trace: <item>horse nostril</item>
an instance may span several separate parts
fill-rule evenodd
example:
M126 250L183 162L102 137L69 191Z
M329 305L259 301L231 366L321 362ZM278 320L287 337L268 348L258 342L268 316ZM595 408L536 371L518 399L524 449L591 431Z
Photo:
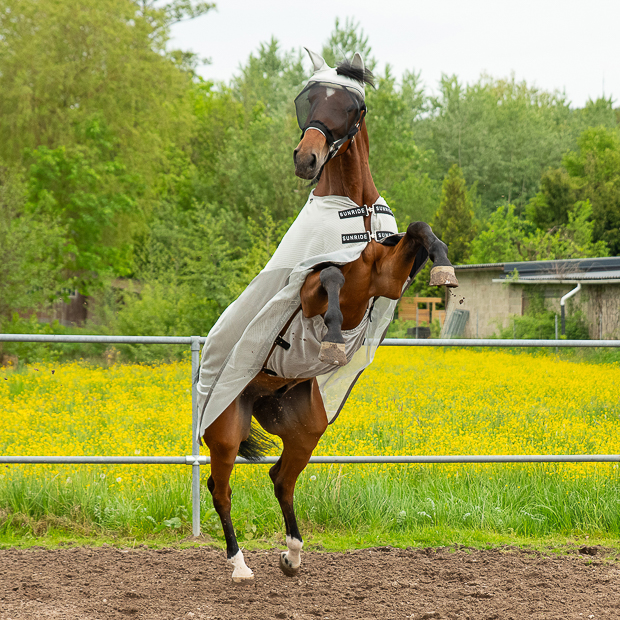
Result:
M310 167L314 167L316 165L317 159L315 154L312 154L309 164Z
M296 158L299 150L297 147L294 151L293 156L294 161L296 164Z

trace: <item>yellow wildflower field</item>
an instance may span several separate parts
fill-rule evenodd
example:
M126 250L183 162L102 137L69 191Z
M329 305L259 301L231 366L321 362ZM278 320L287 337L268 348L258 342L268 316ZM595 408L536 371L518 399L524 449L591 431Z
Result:
M546 356L456 349L381 347L373 364L361 377L339 419L327 430L315 454L402 455L499 454L620 454L620 408L618 401L620 370L616 365L573 363ZM185 455L191 453L191 368L187 362L156 366L120 365L104 368L77 362L58 365L34 365L20 372L5 368L0 371L0 453L6 455ZM6 480L44 470L47 475L66 475L77 468L106 478L110 485L129 491L136 486L156 485L175 470L182 475L190 475L187 467L153 466L47 466L11 465L0 474ZM617 464L566 464L555 467L554 472L572 478L617 469ZM253 466L238 466L234 481L241 484L252 477ZM352 466L362 478L380 469L389 471L389 466ZM465 466L450 465L445 470L452 473Z

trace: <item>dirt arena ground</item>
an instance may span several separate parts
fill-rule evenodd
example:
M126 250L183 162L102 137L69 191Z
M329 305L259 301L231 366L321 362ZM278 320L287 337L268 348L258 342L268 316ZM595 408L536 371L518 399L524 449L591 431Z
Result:
M306 619L412 619L527 620L531 619L620 620L620 560L595 546L564 556L514 550L395 549L387 547L339 553L305 553L300 574L290 579L279 572L277 550L246 552L247 562L257 576L251 586L235 586L230 579L231 571L221 551L213 548L169 549L156 550L144 548L125 550L106 547L51 550L0 550L0 619L5 620L32 620L52 618L71 620L107 620L132 618L153 620Z

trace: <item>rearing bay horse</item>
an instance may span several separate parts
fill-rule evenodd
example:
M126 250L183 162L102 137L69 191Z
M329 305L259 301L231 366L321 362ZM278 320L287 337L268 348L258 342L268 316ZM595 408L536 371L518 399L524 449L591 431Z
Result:
M287 550L280 555L280 567L286 575L294 575L300 569L302 542L293 507L294 486L329 423L333 422L361 371L370 363L393 315L394 305L429 257L433 262L430 285L458 286L445 246L424 222L411 222L405 233L398 234L393 213L378 194L369 169L369 141L365 120L364 85L373 81L359 54L332 69L318 54L309 52L315 73L295 101L302 138L294 152L295 174L303 179L318 180L318 184L266 267L221 317L210 332L203 351L198 387L201 418L199 431L211 454L211 474L207 483L222 524L235 583L254 578L239 548L231 519L231 488L229 482L237 454L258 461L265 447L264 435L253 419L267 432L282 438L283 453L269 472L285 521Z

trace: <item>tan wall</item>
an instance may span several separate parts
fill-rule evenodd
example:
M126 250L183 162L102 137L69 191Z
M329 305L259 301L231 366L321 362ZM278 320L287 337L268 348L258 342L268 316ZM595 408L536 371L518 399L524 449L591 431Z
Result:
M467 310L469 314L463 337L468 338L483 338L492 336L497 333L498 324L505 328L508 324L510 316L515 314L522 315L522 285L509 285L491 282L495 278L499 278L503 273L502 268L494 270L457 270L456 274L459 281L459 287L451 290L447 309L448 315L456 309Z

